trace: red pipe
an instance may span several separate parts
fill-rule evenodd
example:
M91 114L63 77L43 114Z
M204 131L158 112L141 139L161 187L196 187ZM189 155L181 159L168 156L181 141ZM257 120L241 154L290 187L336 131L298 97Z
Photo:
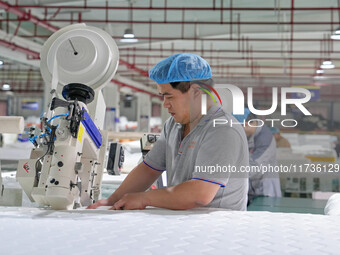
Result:
M209 65L213 68L250 68L246 66L230 65L224 65L216 64L218 65L212 64ZM314 66L297 66L293 68L300 69L311 69L315 70ZM148 67L153 66L157 63L138 63L138 65ZM273 69L277 68L279 69L283 67L281 66L258 66L261 68L269 68L269 69L273 68ZM337 68L332 69L332 70L336 69L334 70L340 69L339 67Z
M53 32L54 32L60 29L59 28L51 25L26 12L18 9L17 7L14 7L5 2L1 1L0 2L0 8L4 9L8 12L10 12L25 20L29 20L35 24L47 29ZM40 58L40 54L36 52L30 50L14 44L15 43L9 43L3 40L1 40L1 44L14 50L18 49L17 50L33 56L33 58L38 59ZM119 61L124 65L125 65L129 68L133 69L145 76L147 76L147 72L138 68L133 65L129 64L128 62L124 61Z
M28 49L17 45L13 43L10 43L6 41L2 40L0 40L0 45L10 48L13 50L17 50L26 54L30 55L34 58L36 59L40 59L40 55L39 53ZM142 75L147 77L148 76L148 72L145 71L134 66L123 60L120 60L120 63L127 66L127 67L132 69L142 74ZM143 92L149 94L153 96L157 96L156 95L149 92L148 91L136 88L130 85L124 84L127 86L138 91ZM120 81L112 80L116 83L117 83ZM121 85L124 83L120 84Z
M168 41L171 40L171 41L176 40L183 40L202 41L234 41L243 40L243 38L232 38L234 39L226 38L207 38L187 37L183 37L185 38L179 37L149 37L135 36L140 40L151 40L149 39L161 41L164 40ZM252 41L257 42L255 41L263 42L261 41L275 42L290 41L290 38L281 38L283 39L277 38L247 38L248 41ZM296 42L315 42L332 41L332 39L331 38L321 39L311 38L305 39L301 38L297 38L293 40ZM34 37L39 38L47 38L50 36L46 35L35 35L33 36L21 35L21 37L26 38L30 38ZM119 36L112 36L113 39L118 40L122 38Z
M26 12L22 10L19 9L19 7L15 7L3 1L0 1L0 8L4 9L7 12L13 13L14 14L20 18L24 20L28 20L50 31L54 32L58 30L60 28L58 28L43 21L42 21L36 17L31 15L30 12Z
M185 21L185 24L189 25L189 24L193 25L197 24L212 25L269 25L273 26L278 24L271 22L254 22L256 21L250 22L251 21L242 22L234 21L236 22L224 21L221 24L221 21ZM87 19L82 19L81 22L90 23L119 23L117 24L126 23L143 24L147 24L150 22L147 20L109 20ZM328 21L330 22L294 22L294 25L338 25L338 22ZM155 24L183 24L183 21L175 21L153 20L152 23ZM60 19L51 18L49 19L40 20L38 21L44 23L49 21L54 22L70 22L70 19ZM279 24L285 25L289 25L293 24L290 21L286 22L282 22ZM20 17L25 20L29 20L33 22L32 20L26 17ZM9 19L9 21L16 21L19 19Z
M293 47L294 31L294 0L291 0L291 9L292 7L290 14L291 12L291 23L290 40L290 55L291 55L293 51ZM292 59L290 57L289 62L289 75L290 83L292 83L293 67Z
M150 92L149 91L134 87L134 86L124 83L115 79L110 80L120 86L121 86L130 88L138 92L142 92L149 95L153 97L159 97L157 98L162 99L162 97L154 93Z
M13 50L16 50L24 53L29 55L33 57L33 59L40 59L40 55L39 53L26 48L20 46L13 43L8 42L0 39L0 45L4 46Z
M323 58L303 58L295 57L297 58L289 57L253 57L253 56L250 58L257 60L319 60L321 61L325 59ZM209 59L228 60L246 60L250 59L249 55L248 57L239 56L241 57L233 57L225 56L227 57L208 56L204 56L205 59ZM135 57L150 58L164 58L169 56L167 55L142 55L143 54L139 55L137 54L133 56ZM132 55L126 54L121 54L120 57L129 57ZM330 58L334 61L340 60L340 58Z
M262 78L288 78L289 75L286 75L282 73L261 73L263 72L256 73L253 75L252 76L250 72L246 73L247 72L232 72L231 70L231 72L227 74L223 72L213 72L213 78L226 78L230 77L239 78L252 78L254 77L266 75L267 76ZM307 73L296 73L295 72L294 77L307 77L312 78L317 75L313 74ZM338 79L339 77L339 75L334 74L332 75L328 75L325 77L329 77L335 79L335 78ZM132 75L126 74L123 76L130 76ZM244 76L239 76L242 75Z
M135 70L136 71L142 75L146 77L148 77L148 72L141 69L137 67L136 66L129 63L121 59L120 60L119 59L120 63L126 66L131 69Z
M249 75L247 76L242 76L242 78L246 78L246 77L250 78L258 75L259 76L267 76L262 78L273 78L269 75L277 76L285 78L289 78L289 74L279 73L265 73L261 72L256 75L252 76L251 77L250 73L244 72L234 72L232 71L226 76L224 72L218 73L213 72L213 77L225 78L226 77L232 77L236 75ZM301 77L313 77L318 75L316 74L294 73L294 76ZM337 78L340 76L335 74L334 74L332 75L327 75L324 77L330 77ZM327 80L326 78L325 80ZM221 76L218 76L219 75Z
M148 7L132 7L133 10L149 10L147 11L153 10L157 11L158 10L164 10L181 11L185 10L200 11L276 11L276 8L241 8L235 7L231 8L227 7L217 7L213 6L212 8L206 7L156 7L150 6ZM16 4L18 5L13 5L13 7L20 8L45 8L47 7L53 9L57 9L59 8L64 9L95 9L124 10L130 10L130 7L122 6L75 6L67 5L69 6L47 5L20 5ZM326 11L333 10L340 11L340 7L319 7L315 8L309 7L305 7L301 8L294 8L295 11ZM286 8L280 8L280 11L290 11L293 9L288 7Z
M245 52L245 50L219 50L206 49L205 51L211 53L236 53ZM157 51L172 52L172 49L167 49L161 48L159 49L153 48L149 50L150 49L140 48L134 48L133 47L134 51ZM289 51L283 51L265 50L254 50L251 52L256 53L289 53ZM296 50L292 51L295 53L318 53L318 51L297 50ZM186 49L176 49L177 52L189 52L187 51L193 52L192 50ZM122 51L130 49L131 48L121 48L118 50ZM340 51L332 51L332 53L340 53ZM163 46L161 45L160 45L161 47ZM197 52L199 51L197 50L196 50Z

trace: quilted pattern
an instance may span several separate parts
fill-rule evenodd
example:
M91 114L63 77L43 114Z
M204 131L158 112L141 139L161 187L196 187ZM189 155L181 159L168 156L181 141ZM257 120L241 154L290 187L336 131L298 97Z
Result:
M255 212L241 212L213 209L198 209L186 211L175 211L151 208L141 211L76 210L72 211L57 211L35 208L20 208L0 207L0 242L2 254L131 254L235 254L340 254L340 218L335 216L285 213Z

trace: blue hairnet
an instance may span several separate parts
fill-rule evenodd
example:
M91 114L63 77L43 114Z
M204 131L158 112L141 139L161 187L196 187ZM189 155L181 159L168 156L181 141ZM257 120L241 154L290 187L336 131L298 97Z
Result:
M280 133L279 129L275 127L270 127L270 131L271 129L272 134L276 134Z
M243 115L239 115L233 114L234 117L241 123L243 123L247 118L250 113L250 110L248 108L244 108L244 113Z
M212 77L211 69L207 61L197 55L189 53L178 53L180 54L175 54L161 61L152 68L149 72L149 78L157 82L158 84L184 81L203 80L208 79Z

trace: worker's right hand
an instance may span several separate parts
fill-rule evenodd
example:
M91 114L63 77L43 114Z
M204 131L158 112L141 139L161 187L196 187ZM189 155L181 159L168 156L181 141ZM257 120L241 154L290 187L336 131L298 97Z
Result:
M110 206L109 201L108 199L103 199L105 200L99 200L93 204L89 205L86 209L96 209L97 207L104 206Z

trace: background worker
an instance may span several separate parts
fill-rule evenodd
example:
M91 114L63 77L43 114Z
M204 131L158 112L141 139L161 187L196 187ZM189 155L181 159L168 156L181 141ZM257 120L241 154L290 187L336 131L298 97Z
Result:
M164 98L163 105L171 115L164 125L161 135L142 163L135 167L116 191L107 199L98 201L87 208L93 209L102 206L112 206L111 209L143 209L147 206L152 206L171 209L188 209L203 206L226 208L236 210L246 210L248 185L248 175L236 178L232 174L224 172L211 173L194 171L196 166L202 167L232 165L239 166L248 165L249 160L247 144L245 133L240 126L231 128L224 126L213 127L213 118L232 119L231 115L225 113L209 99L207 103L207 115L201 115L201 96L204 92L199 88L205 84L213 85L212 76L209 64L199 56L187 53L182 53L171 56L161 61L149 71L149 77L158 83L158 91ZM164 170L167 174L167 188L146 191L155 180L161 175Z
M280 131L279 129L275 127L271 127L270 129L276 141L276 144L277 148L291 148L291 146L288 140L282 136L281 137Z
M250 110L246 107L244 115L233 115L240 123L245 123L244 128L248 141L249 153L250 160L249 164L252 166L257 166L260 171L262 166L276 166L277 163L276 158L276 143L274 138L268 126L265 125L261 126L256 120L248 122L251 118L250 117ZM251 172L249 175L249 185L248 198L250 203L254 198L258 196L281 197L281 192L279 174L266 172L268 173L256 172L258 173Z

